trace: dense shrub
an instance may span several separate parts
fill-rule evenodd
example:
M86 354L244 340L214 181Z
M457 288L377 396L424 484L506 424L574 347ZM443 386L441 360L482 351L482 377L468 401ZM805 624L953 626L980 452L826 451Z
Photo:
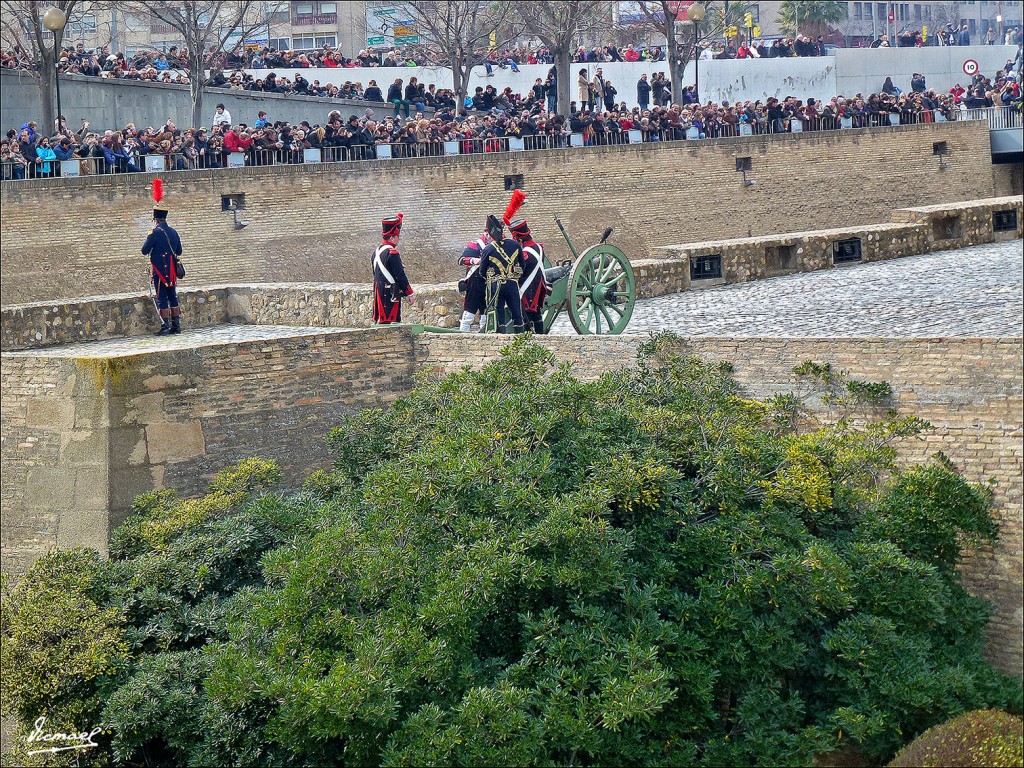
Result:
M134 764L809 765L816 754L852 740L872 759L888 758L906 739L951 716L977 707L1020 707L1021 685L987 666L979 650L989 608L964 590L955 569L960 544L992 539L986 490L966 483L943 461L899 473L892 442L911 438L928 425L884 412L887 387L844 380L825 366L803 366L836 421L809 429L794 396L759 402L743 398L727 367L676 356L670 337L645 344L636 366L584 384L541 347L519 340L483 370L427 379L387 410L364 410L331 432L335 468L311 475L300 494L269 494L277 467L256 460L223 475L203 499L183 501L163 492L140 497L136 514L117 534L109 563L82 551L49 554L3 601L3 640L31 665L4 665L6 710L27 722L40 710L110 729L102 751L81 758ZM53 650L47 643L59 612L68 619ZM63 591L34 616L19 607Z
M944 768L948 766L963 766L967 768L1013 768L1024 764L1024 739L1022 718L996 710L982 710L967 713L928 730L899 752L890 764L891 768Z

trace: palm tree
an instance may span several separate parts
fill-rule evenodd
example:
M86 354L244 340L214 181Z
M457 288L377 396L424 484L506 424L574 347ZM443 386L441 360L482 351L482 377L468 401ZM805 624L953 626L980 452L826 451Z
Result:
M783 31L788 34L797 33L812 37L827 36L830 26L846 18L847 12L845 3L822 0L784 0L780 4L777 21Z

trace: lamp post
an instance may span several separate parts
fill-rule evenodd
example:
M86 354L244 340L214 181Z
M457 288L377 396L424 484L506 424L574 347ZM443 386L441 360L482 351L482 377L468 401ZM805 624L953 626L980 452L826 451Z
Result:
M42 17L43 26L53 33L54 45L54 78L56 97L57 120L58 132L61 125L61 102L59 84L58 34L63 30L67 23L67 15L57 7L49 7Z
M694 47L695 81L695 93L697 100L697 104L701 103L699 88L699 62L700 58L699 39L699 25L706 15L706 10L702 4L695 3L687 8L687 16L689 20L693 22L695 41Z

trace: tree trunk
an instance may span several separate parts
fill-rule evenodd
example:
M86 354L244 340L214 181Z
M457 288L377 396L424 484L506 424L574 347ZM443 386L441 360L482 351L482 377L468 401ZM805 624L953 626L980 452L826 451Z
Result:
M45 55L41 56L38 75L40 92L40 113L39 134L48 137L53 135L56 116L55 105L55 84L56 66L52 58Z
M456 114L463 110L468 88L468 78L471 67L467 65L465 57L460 57L456 55L451 59L451 65L453 76L453 90L455 94L456 102Z
M685 63L682 59L681 52L681 47L677 38L677 29L674 18L666 17L666 32L669 73L671 81L671 96L673 104L682 104L682 93L683 85L682 80Z
M197 62L193 60L190 64L189 70L190 90L192 105L192 116L191 127L198 130L202 125L202 107L204 88L204 74L201 62Z
M557 95L558 99L557 112L567 118L570 116L570 106L573 81L571 74L572 65L569 46L567 45L560 49L552 51L557 73Z

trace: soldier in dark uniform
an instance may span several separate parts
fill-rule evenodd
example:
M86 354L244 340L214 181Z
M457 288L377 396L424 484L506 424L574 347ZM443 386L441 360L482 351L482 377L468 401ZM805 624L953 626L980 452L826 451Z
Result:
M394 217L382 220L382 244L375 249L372 259L374 286L374 296L373 319L376 324L401 323L401 298L407 295L411 306L415 306L414 292L405 273L401 258L397 247L402 224L403 214L399 213Z
M466 274L460 285L460 290L464 287L464 309L460 322L460 331L469 332L474 322L486 312L485 297L485 283L482 273L479 268L483 251L491 239L485 232L481 237L468 243L459 259L459 264L467 269Z
M521 245L523 252L524 272L519 281L519 290L521 297L523 314L528 328L538 334L544 334L543 306L549 290L544 278L544 253L542 244L535 241L525 219L520 219L510 223L510 231L514 239Z
M178 276L179 258L182 253L182 246L178 233L168 225L166 220L168 212L167 205L157 201L153 210L154 227L142 247L142 255L149 255L151 276L155 290L158 312L161 319L161 327L156 335L180 334L180 309L176 289Z
M487 317L485 327L485 332L507 332L505 311L511 316L514 334L525 332L518 281L524 272L522 247L514 240L504 238L504 226L501 220L492 215L487 217L487 231L492 240L482 252L480 269L485 281L485 289Z

